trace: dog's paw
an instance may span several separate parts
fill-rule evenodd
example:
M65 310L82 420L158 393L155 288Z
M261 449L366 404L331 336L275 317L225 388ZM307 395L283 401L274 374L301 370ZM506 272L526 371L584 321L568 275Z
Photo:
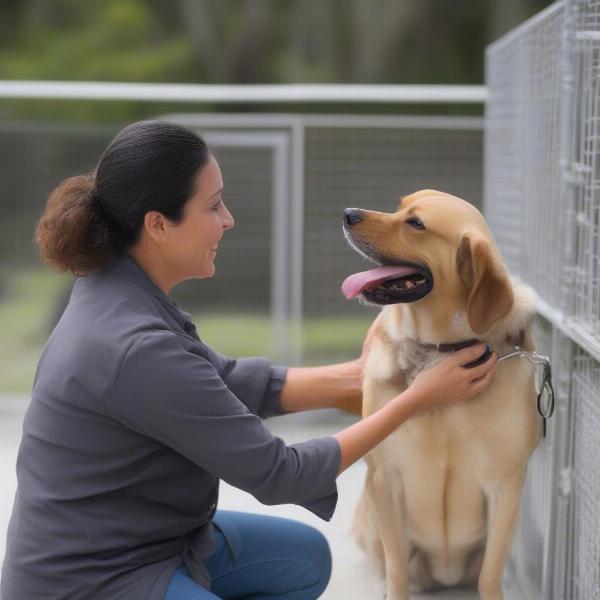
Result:
M480 586L479 590L480 600L504 600L504 596L501 590L493 589L495 590L483 590Z
M409 600L410 593L408 589L397 590L390 590L386 584L383 594L383 598L386 600Z

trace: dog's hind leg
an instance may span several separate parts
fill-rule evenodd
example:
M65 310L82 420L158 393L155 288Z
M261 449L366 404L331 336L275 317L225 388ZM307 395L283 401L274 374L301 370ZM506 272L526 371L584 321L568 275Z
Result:
M387 600L408 600L409 596L408 563L408 554L409 546L406 528L404 493L401 485L389 486L390 478L385 469L375 468L366 482L366 492L369 496L376 514L379 532L383 546L386 578ZM398 474L394 474L395 480Z
M524 471L506 480L501 481L488 494L488 535L478 584L481 600L503 600L502 587L502 577L518 515L519 506L525 475Z

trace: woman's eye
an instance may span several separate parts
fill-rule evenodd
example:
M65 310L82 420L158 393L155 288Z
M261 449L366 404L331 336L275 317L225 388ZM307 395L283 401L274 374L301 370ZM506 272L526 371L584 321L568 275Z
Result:
M406 221L406 223L407 223L413 227L413 228L422 230L425 229L425 226L419 218L411 218Z
M222 202L222 200L220 200L214 205L213 205L212 209L216 211L217 210L218 210Z

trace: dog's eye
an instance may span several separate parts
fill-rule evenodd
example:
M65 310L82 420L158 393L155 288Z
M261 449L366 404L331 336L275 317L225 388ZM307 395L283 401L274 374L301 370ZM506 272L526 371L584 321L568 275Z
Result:
M407 223L413 227L413 228L422 230L425 229L425 226L419 218L414 217L407 220L406 223Z

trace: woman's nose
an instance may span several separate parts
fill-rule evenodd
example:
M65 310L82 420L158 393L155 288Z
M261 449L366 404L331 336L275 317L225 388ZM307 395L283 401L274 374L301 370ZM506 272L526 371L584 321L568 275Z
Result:
M226 214L225 218L223 222L223 228L226 229L230 229L234 226L235 222L233 217L231 213L230 213L228 209L226 209Z
M346 208L344 211L344 220L345 224L351 226L361 221L363 217L361 209L351 208Z

